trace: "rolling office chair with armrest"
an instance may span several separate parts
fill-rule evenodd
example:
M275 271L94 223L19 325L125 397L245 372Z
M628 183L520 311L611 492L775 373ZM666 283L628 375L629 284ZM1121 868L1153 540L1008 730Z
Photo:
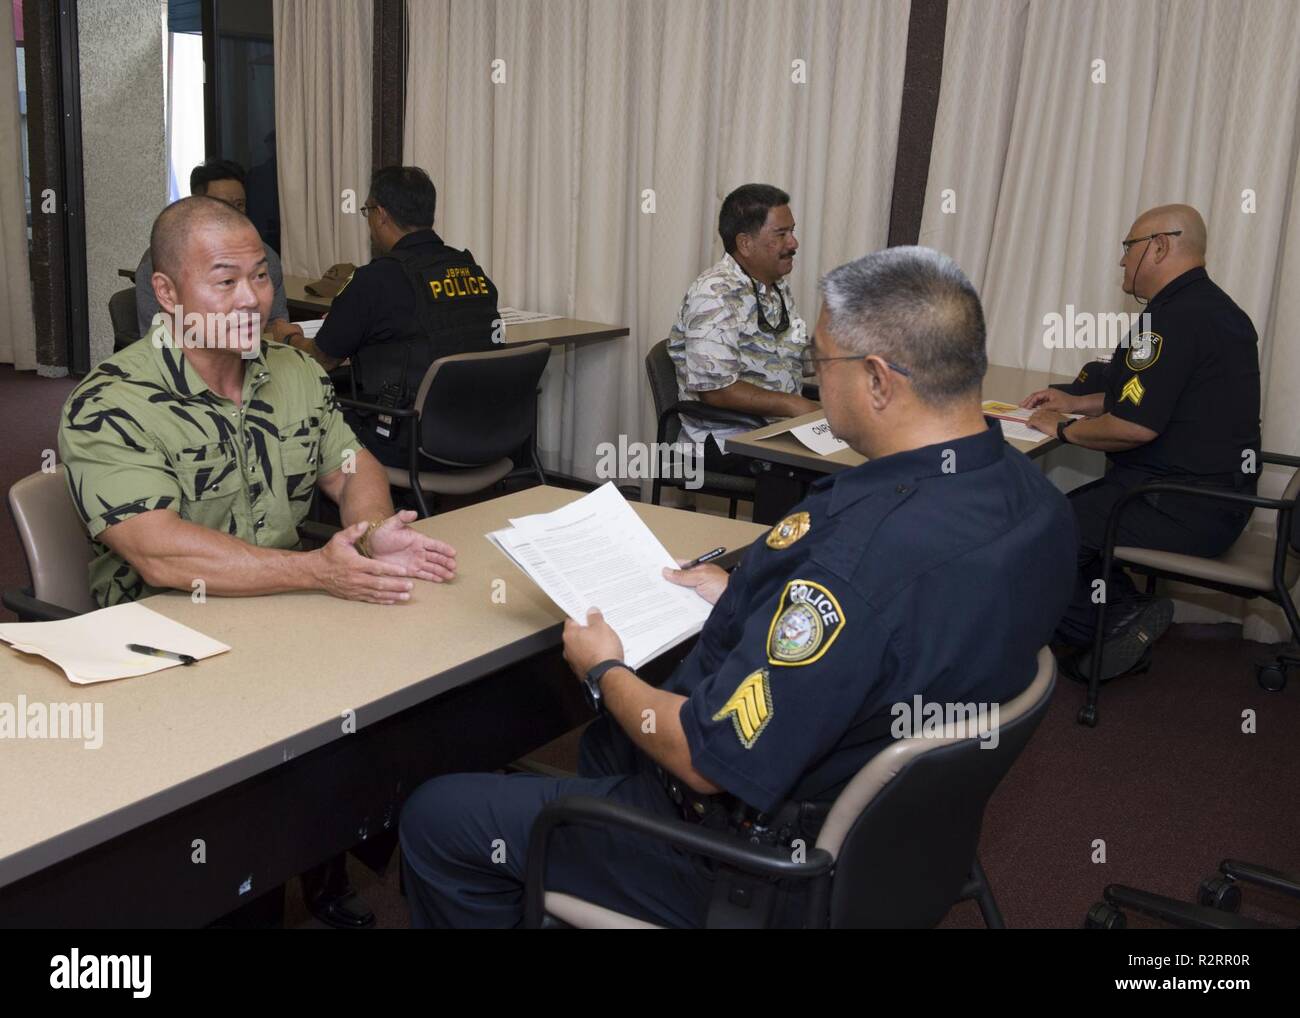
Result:
M1127 491L1112 508L1107 524L1101 575L1109 579L1115 561L1148 576L1148 594L1153 590L1156 579L1164 577L1248 598L1263 596L1283 608L1295 643L1300 643L1300 619L1289 591L1300 577L1300 515L1295 511L1300 497L1300 469L1295 470L1280 498L1275 499L1222 489L1200 487L1170 482L1150 482ZM1124 508L1138 497L1163 493L1194 496L1242 506L1277 510L1273 535L1246 531L1221 557L1210 558L1129 546L1117 546L1118 530ZM1096 726L1106 604L1098 603L1086 703L1079 712L1078 722L1091 728ZM1300 664L1300 657L1279 653L1273 663L1257 666L1257 679L1264 690L1279 691L1285 687L1287 666ZM1299 468L1300 457L1264 452L1258 457L1261 463Z
M93 556L91 544L68 490L65 468L60 464L54 471L34 473L14 483L8 492L8 501L32 579L31 587L3 592L2 602L24 622L67 619L99 608L89 591L89 566ZM325 543L337 528L305 522L299 528L299 536L307 543Z
M114 335L113 353L117 352L137 341L140 337L138 333L138 327L136 293L134 287L116 292L110 298L108 307Z
M422 519L432 514L424 494L467 494L483 490L508 476L516 467L510 455L528 444L538 482L547 482L531 440L536 430L536 393L550 354L549 344L541 342L482 352L451 355L437 359L428 368L411 407L395 409L339 396L338 404L369 416L388 415L404 423L409 461L407 468L386 467L390 484L412 492Z
M1300 900L1300 878L1246 862L1226 859L1220 863L1219 872L1203 880L1198 889L1196 905L1123 885L1108 885L1103 892L1105 900L1091 907L1084 926L1091 929L1125 929L1128 919L1122 909L1127 908L1179 927L1201 929L1276 929L1283 928L1235 914L1241 904L1241 892L1238 883L1247 883L1270 889Z
M937 925L957 901L976 899L988 928L1005 926L976 853L986 803L1043 718L1055 683L1055 660L1045 647L1038 653L1038 671L1028 688L1000 708L997 744L974 737L956 738L949 727L944 738L906 738L892 743L870 760L839 794L804 862L795 862L789 849L754 845L736 835L659 817L604 799L569 797L547 804L535 823L530 837L526 883L526 926L563 925L591 928L646 928L650 924L567 894L544 889L549 838L558 827L571 824L596 828L614 826L670 842L681 849L767 881L807 882L809 888L805 927L861 927L922 928ZM715 900L706 925L735 924L740 915L735 905ZM751 915L740 925L767 925L767 915Z
M668 340L662 340L647 353L645 364L657 418L656 444L660 447L677 445L681 434L680 413L686 413L698 419L725 425L738 425L752 430L763 427L768 423L764 418L708 405L698 401L680 401L675 367L668 352ZM703 483L697 492L729 499L729 518L736 518L739 501L754 499L755 481L753 477L706 470L703 474ZM659 505L663 486L685 488L684 481L656 476L653 481L651 502ZM684 477L684 471L677 469L672 471Z

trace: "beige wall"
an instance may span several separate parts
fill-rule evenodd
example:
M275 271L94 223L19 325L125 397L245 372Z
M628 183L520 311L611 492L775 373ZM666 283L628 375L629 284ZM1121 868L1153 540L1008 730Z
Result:
M113 335L108 313L109 296L130 284L116 274L119 267L134 267L146 247L153 219L167 201L164 99L165 44L162 0L95 0L78 4L84 183L91 362L95 363L111 354Z

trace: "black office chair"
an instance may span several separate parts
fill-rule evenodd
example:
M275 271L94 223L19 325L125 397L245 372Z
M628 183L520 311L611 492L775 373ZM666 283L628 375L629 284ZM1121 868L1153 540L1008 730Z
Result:
M1250 599L1262 596L1282 607L1295 642L1300 643L1300 619L1289 591L1300 577L1300 514L1295 513L1300 496L1300 469L1290 479L1281 498L1275 499L1223 489L1198 487L1174 482L1150 482L1126 491L1109 513L1103 550L1102 577L1109 579L1116 560L1148 578L1147 593L1153 593L1157 579L1163 577L1216 590ZM1276 510L1278 515L1272 535L1246 531L1221 557L1210 558L1115 544L1123 511L1136 498L1161 493L1195 496L1237 505ZM1098 603L1086 703L1078 714L1079 724L1096 727L1106 603ZM1280 691L1285 687L1287 666L1300 666L1300 657L1280 653L1272 663L1257 665L1257 681L1265 690ZM1261 452L1260 463L1300 468L1300 457Z
M716 407L697 401L680 401L675 367L668 352L668 340L656 344L646 356L645 364L657 418L656 442L659 448L677 445L681 434L680 413L686 413L698 419L724 425L739 425L752 430L763 427L768 423L764 418ZM729 499L729 518L736 518L739 501L754 499L755 481L753 477L706 470L703 474L703 485L695 491ZM652 503L659 505L663 486L685 488L685 480L655 476L652 487ZM686 475L674 453L671 472L681 479Z
M114 337L113 351L117 352L139 340L136 295L135 289L131 288L115 292L109 299L109 311Z
M1201 929L1278 929L1283 928L1235 914L1241 905L1241 892L1238 883L1245 883L1267 888L1300 900L1300 878L1267 868L1227 858L1220 863L1219 872L1203 880L1197 890L1197 905L1122 885L1108 885L1104 891L1104 900L1090 908L1084 927L1092 929L1123 929L1127 927L1126 908L1179 927Z
M804 882L809 886L804 928L929 928L940 922L958 900L976 899L988 928L1005 926L976 853L986 803L1043 718L1055 683L1055 660L1046 648L1039 651L1037 674L1024 692L1000 707L997 744L974 737L956 738L952 728L945 729L945 738L908 738L893 742L869 761L839 794L805 860L795 862L789 849L754 845L738 836L656 816L609 800L578 796L555 800L542 810L531 831L526 875L526 927L559 925L592 928L645 927L649 924L588 901L544 888L550 836L561 826L617 827L659 839L765 881ZM706 925L737 925L735 902L714 902ZM767 925L767 915L753 915L752 925Z
M340 396L338 402L367 416L388 415L402 422L409 459L407 468L386 467L391 485L412 491L421 518L432 514L424 494L471 494L497 483L515 470L511 455L527 445L533 470L541 484L547 483L532 440L535 432L538 385L550 355L549 344L542 342L482 352L452 355L435 360L427 370L411 407L393 409Z

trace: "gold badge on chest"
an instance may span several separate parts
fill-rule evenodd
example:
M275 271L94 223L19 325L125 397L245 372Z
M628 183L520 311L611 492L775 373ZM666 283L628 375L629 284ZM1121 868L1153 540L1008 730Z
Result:
M788 516L773 527L766 539L767 546L774 549L779 550L786 548L798 541L810 531L811 525L809 513L805 511L796 513Z

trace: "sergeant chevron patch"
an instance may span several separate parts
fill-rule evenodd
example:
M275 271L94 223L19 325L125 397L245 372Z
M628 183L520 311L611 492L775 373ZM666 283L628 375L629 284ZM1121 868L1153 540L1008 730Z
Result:
M713 717L713 721L724 721L730 716L738 738L746 750L751 749L770 721L774 713L767 669L758 669L744 679L719 711Z
M1121 393L1120 402L1127 400L1131 402L1135 406L1140 405L1141 401L1145 394L1145 390L1137 375L1134 375L1123 387Z

